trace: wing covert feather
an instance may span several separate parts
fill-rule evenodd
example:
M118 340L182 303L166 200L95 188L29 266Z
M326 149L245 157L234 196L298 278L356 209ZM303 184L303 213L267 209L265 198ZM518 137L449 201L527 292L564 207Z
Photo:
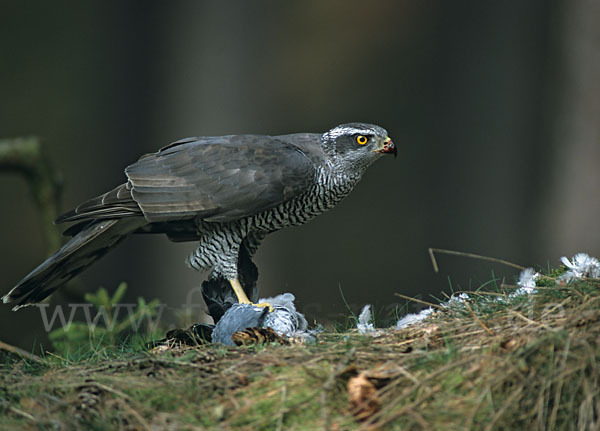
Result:
M187 218L199 215L210 221L226 221L258 213L273 207L309 189L314 180L315 164L299 147L276 137L245 135L188 139L169 145L153 155L146 155L125 170L131 186L131 195L140 207L148 221L156 222Z

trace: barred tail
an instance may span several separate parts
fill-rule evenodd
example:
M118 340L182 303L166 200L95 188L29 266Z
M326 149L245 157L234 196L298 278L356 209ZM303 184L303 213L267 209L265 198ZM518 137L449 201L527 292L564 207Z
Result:
M64 284L103 256L112 248L126 237L141 226L147 223L143 218L137 217L92 221L84 227L56 252L31 272L22 280L6 295L2 299L4 303L16 303L13 311L25 306L40 302Z

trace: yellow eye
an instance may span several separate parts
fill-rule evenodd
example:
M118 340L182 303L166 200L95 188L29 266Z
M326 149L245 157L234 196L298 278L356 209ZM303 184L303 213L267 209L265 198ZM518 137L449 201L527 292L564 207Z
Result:
M357 136L356 140L359 145L365 145L367 143L368 139L367 137L363 135L358 135L360 136Z

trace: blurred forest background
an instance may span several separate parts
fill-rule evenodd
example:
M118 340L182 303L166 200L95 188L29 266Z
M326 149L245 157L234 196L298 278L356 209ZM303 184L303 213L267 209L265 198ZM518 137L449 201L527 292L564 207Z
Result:
M557 265L559 257L581 251L600 256L600 172L600 3L593 1L293 1L118 1L38 1L3 1L0 17L0 138L36 135L43 140L50 162L64 174L63 210L122 183L124 166L170 142L187 136L244 133L277 134L305 131L320 132L348 121L374 122L386 128L399 149L398 159L385 158L372 167L350 197L330 212L301 227L281 231L268 237L257 255L262 295L294 292L300 310L323 323L349 315L339 290L356 313L367 302L386 312L402 301L393 293L429 298L451 290L475 288L495 275L513 282L516 271L484 262L440 256L441 274L432 273L427 247L447 248L502 258L527 266ZM182 263L195 244L173 244L163 237L132 237L82 276L87 292L104 285L110 292L123 280L129 283L127 303L141 295L179 309L203 278ZM2 196L0 266L3 294L46 257L42 228L25 179L11 172L0 172L0 192ZM0 308L0 340L27 348L46 338L38 308L13 313L5 306ZM54 295L52 304L66 300L60 295ZM192 302L201 303L199 292Z

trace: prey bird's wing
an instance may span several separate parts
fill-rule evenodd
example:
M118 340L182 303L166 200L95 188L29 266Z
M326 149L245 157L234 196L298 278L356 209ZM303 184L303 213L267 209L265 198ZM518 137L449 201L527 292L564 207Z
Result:
M303 135L298 138L299 145L294 144L294 134L289 138L252 135L236 135L232 136L191 138L175 142L155 153L145 155L125 170L128 182L105 194L84 203L74 210L58 219L59 222L105 218L118 218L143 215L149 222L171 221L199 216L208 221L228 221L255 214L274 207L308 190L315 180L316 169L313 156L306 155L306 142L318 141L318 135L311 136Z

